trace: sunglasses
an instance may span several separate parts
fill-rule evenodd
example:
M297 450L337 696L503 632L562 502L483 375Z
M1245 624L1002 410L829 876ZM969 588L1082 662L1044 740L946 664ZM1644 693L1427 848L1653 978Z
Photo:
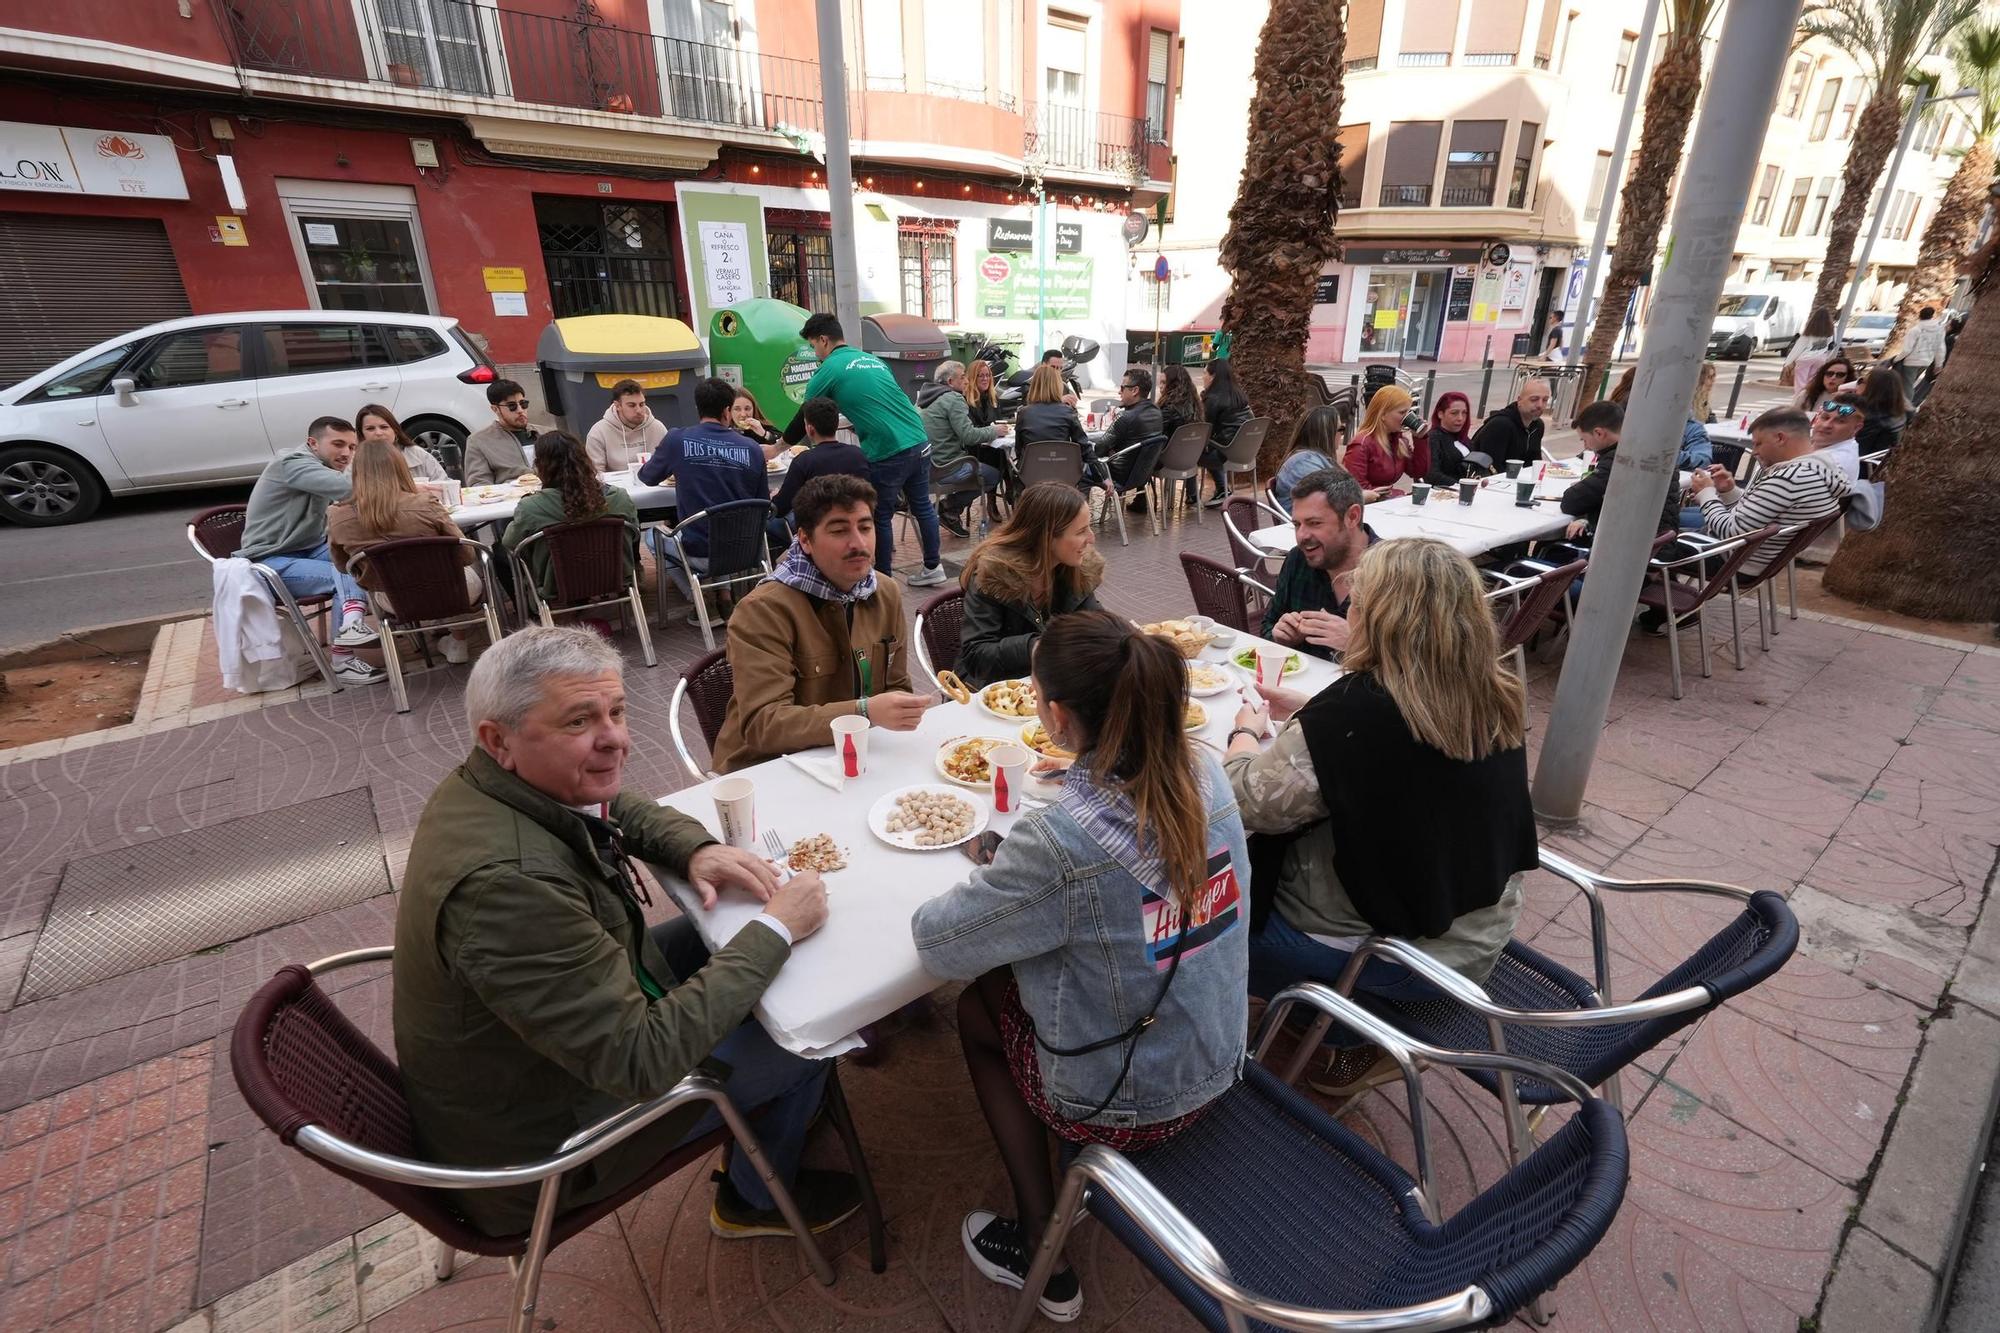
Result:
M1819 411L1845 417L1854 414L1859 410L1851 404L1841 404L1828 400L1820 402Z
M508 410L525 410L529 405L529 399L524 398L520 399L510 400L498 404L499 407Z

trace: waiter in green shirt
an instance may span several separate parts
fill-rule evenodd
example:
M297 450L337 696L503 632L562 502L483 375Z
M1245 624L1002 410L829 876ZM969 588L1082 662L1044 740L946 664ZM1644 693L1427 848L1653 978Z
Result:
M843 328L833 314L819 313L807 319L800 333L822 362L805 389L805 400L822 395L832 400L856 431L875 491L876 570L890 575L894 544L893 521L899 497L905 500L920 529L924 569L907 580L911 587L941 586L947 579L941 565L939 521L929 490L930 448L920 416L889 368L878 358L845 344ZM788 443L798 444L803 438L804 413L795 415L784 436Z

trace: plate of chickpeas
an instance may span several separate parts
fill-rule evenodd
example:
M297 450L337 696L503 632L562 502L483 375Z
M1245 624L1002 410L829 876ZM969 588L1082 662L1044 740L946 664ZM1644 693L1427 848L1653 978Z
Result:
M961 789L935 784L926 784L903 788L880 798L868 811L869 830L889 845L907 850L928 851L954 847L978 835L986 829L990 812L986 803L969 800Z

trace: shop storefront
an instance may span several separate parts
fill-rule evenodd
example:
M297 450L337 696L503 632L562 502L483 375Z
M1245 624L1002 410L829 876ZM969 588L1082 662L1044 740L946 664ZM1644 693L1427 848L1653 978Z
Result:
M1480 246L1388 247L1346 245L1345 257L1354 267L1351 285L1356 307L1349 323L1352 359L1437 360L1440 355L1447 321L1468 321L1474 280L1471 273L1484 257Z

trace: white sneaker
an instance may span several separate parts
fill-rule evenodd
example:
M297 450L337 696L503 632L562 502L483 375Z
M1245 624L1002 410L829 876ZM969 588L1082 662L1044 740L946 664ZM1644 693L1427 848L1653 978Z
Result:
M947 575L941 566L926 568L908 577L907 581L910 587L928 587L941 586L947 582Z
M368 646L379 641L379 633L364 616L357 616L350 619L341 627L334 640L334 647L349 649Z
M465 639L447 634L442 643L442 654L446 663L455 665L468 663L470 656L469 642Z
M376 667L353 655L345 655L336 660L333 673L336 683L343 685L361 685L378 683L387 679L387 672L381 668Z

